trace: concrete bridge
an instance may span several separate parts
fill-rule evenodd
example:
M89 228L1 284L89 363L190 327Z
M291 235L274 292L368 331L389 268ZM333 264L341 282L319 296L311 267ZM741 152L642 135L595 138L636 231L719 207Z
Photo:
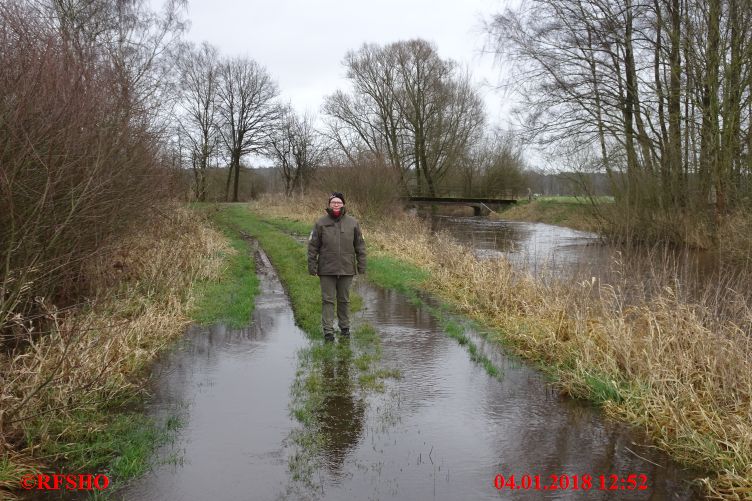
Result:
M516 204L516 199L476 198L450 197L437 197L411 196L406 198L410 204L419 205L461 205L473 207L475 216L486 215L494 208L505 205Z

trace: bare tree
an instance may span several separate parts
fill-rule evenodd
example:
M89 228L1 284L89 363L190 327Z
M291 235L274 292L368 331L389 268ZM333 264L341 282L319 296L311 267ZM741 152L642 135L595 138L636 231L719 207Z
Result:
M337 91L325 101L324 110L332 119L328 124L330 136L353 164L357 163L355 159L362 153L366 151L380 158L385 158L398 173L403 188L407 189L407 177L409 164L406 160L410 153L411 147L400 108L397 103L396 88L398 81L395 53L373 44L364 44L358 52L347 52L344 63L347 69L347 76L353 87L353 94Z
M524 193L528 186L526 178L521 144L511 133L497 129L487 132L480 141L475 142L465 158L460 160L457 176L461 183L463 196L502 197L507 197Z
M281 111L279 120L269 138L267 149L267 153L275 162L281 173L285 183L285 194L289 197L297 188L302 193L317 169L323 161L325 152L322 139L313 126L314 117L308 114L299 117L291 105L286 105Z
M352 94L339 91L327 98L324 109L330 119L328 126L329 135L350 159L365 151L385 160L399 173L403 189L408 190L410 177L414 178L418 191L425 185L429 193L436 195L437 184L464 153L482 128L484 117L481 101L467 74L460 74L455 63L441 59L432 45L422 40L401 41L387 46L365 45L358 51L348 53L344 61L352 87Z
M190 162L194 175L194 195L198 201L205 201L207 187L206 174L210 158L217 153L220 139L218 121L219 58L217 49L204 42L199 48L188 46L180 64L181 113L178 118L180 135L187 143Z
M268 142L268 135L280 113L280 108L274 103L278 93L277 85L265 69L253 60L246 58L235 58L223 62L221 66L219 91L220 105L219 112L222 122L221 135L228 152L230 163L226 187L226 199L229 199L230 182L234 172L233 193L232 201L237 202L240 166L241 160L245 155L252 153L262 153Z
M505 60L515 62L514 80L527 109L524 120L529 135L543 145L567 143L577 144L583 153L592 148L599 150L603 167L612 178L616 195L632 208L624 213L651 220L654 210L672 216L690 211L706 213L710 199L716 214L723 214L750 196L747 180L750 175L750 134L752 77L752 10L741 0L592 0L576 2L565 0L535 0L496 16L489 25L495 49Z

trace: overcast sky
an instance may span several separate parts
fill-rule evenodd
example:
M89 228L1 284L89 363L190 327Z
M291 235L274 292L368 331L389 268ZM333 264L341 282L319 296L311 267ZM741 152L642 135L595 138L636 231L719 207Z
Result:
M386 43L420 37L435 43L441 58L450 58L469 68L486 101L488 117L491 123L505 125L508 98L493 88L499 81L499 68L494 66L492 55L482 54L485 40L482 25L492 14L503 10L508 0L289 0L255 1L221 0L189 0L188 14L191 24L187 39L197 42L207 41L217 47L224 56L246 55L265 66L279 84L283 100L288 101L300 112L308 110L318 113L324 97L339 88L346 88L342 61L346 52L358 48L364 43Z

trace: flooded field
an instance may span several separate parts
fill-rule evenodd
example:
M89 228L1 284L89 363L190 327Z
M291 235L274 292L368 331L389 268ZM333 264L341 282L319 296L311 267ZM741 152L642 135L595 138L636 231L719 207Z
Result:
M217 328L191 330L182 346L169 353L155 368L151 414L162 419L177 413L185 424L177 440L159 452L154 471L114 496L118 499L148 500L231 499L328 499L337 500L406 499L694 499L690 480L696 477L651 448L645 438L623 426L605 419L596 408L558 396L539 373L508 357L468 327L466 333L500 371L496 378L470 359L467 350L445 334L427 307L410 303L404 296L357 281L356 288L366 306L356 315L358 322L373 325L381 340L381 365L400 376L385 379L381 391L367 391L353 382L358 373L344 348L320 367L324 398L312 419L318 444L308 461L309 471L301 477L295 458L301 454L301 444L293 439L303 426L291 417L291 392L300 363L299 355L310 343L294 324L291 307L275 274L262 260L259 264L262 286L251 328L235 331ZM497 475L514 476L517 489L496 488ZM522 489L524 475L531 484ZM644 483L645 490L631 489ZM587 477L591 488L583 487Z

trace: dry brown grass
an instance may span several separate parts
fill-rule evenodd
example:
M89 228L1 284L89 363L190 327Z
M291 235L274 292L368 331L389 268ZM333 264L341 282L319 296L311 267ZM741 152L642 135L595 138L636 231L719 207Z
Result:
M251 210L272 217L286 218L313 223L317 219L326 213L327 202L328 194L322 191L310 191L304 195L295 194L290 197L285 197L281 195L267 194L262 195L259 199L251 202L248 205ZM357 205L348 199L346 199L348 212L357 212Z
M421 235L414 222L406 222L403 229L390 224L391 232L370 238L386 253L403 256L431 271L430 289L471 316L497 328L502 338L527 358L555 366L563 389L574 396L602 400L603 386L614 385L607 393L618 398L605 401L606 412L644 428L661 446L679 460L718 472L718 477L706 480L709 493L724 498L745 498L752 490L752 347L750 343L751 307L738 290L727 289L704 294L704 301L687 302L666 285L658 294L651 290L636 298L634 290L591 282L578 284L536 280L514 269L503 259L477 259L469 250L444 238L433 238L424 230ZM728 301L738 305L729 316Z
M131 232L131 236L90 264L90 273L100 286L100 296L88 306L73 312L60 312L50 305L44 304L52 329L41 336L28 331L26 346L15 351L0 354L0 445L5 453L14 450L23 452L13 463L19 465L32 462L36 452L25 447L24 435L30 422L51 413L57 417L99 408L109 403L124 401L137 394L143 381L142 370L169 342L183 332L192 302L191 284L196 280L218 277L223 261L221 254L231 252L222 236L199 221L185 209L175 209L154 227ZM43 428L36 428L34 443L39 444L58 439Z
M752 268L752 216L749 211L740 211L726 217L720 226L718 233L718 244L721 253L727 256L741 266L749 268Z
M648 287L627 278L621 284L607 285L593 281L563 283L552 280L539 280L512 268L505 259L477 259L471 251L444 235L434 236L420 220L412 217L396 217L383 224L364 228L371 252L400 258L429 270L431 278L424 286L467 314L497 329L499 338L523 356L554 368L563 390L572 395L601 401L607 413L643 428L663 448L679 460L717 473L704 481L709 495L721 499L748 499L752 494L752 347L750 343L752 312L742 280L715 281L694 301L677 292L682 287L667 273L662 287L653 279ZM312 214L295 215L295 207L280 202L276 208L264 207L264 213L311 221ZM617 273L624 277L636 276L624 268Z

